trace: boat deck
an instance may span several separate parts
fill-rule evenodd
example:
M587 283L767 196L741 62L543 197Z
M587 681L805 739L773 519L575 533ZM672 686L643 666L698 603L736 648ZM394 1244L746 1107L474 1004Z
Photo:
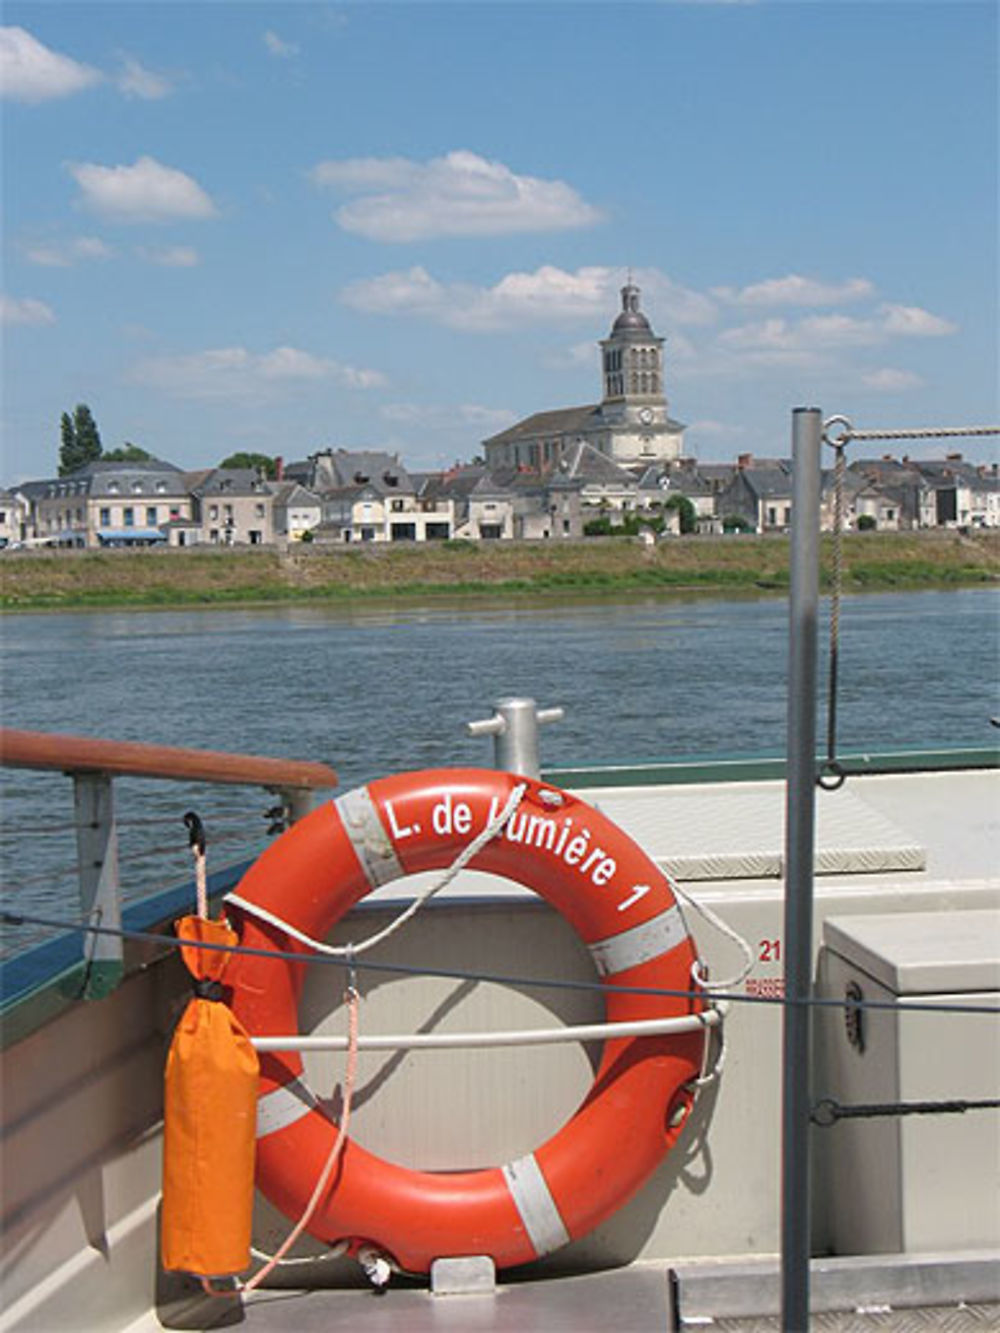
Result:
M699 1328L721 1333L778 1333L778 1274L774 1263L669 1267L662 1264L642 1263L611 1271L498 1284L492 1292L441 1296L410 1286L385 1290L272 1290L255 1293L248 1301L238 1325L251 1333L334 1333L364 1328L365 1333L587 1333L679 1333ZM812 1333L914 1333L931 1328L949 1333L982 1333L1000 1328L1000 1265L993 1255L958 1255L918 1261L906 1256L885 1256L874 1260L818 1261L814 1264ZM234 1325L241 1312L220 1302L214 1311L199 1294L192 1294L186 1307L183 1298L173 1306L166 1327L221 1328ZM152 1333L165 1325L152 1317L132 1326L126 1333ZM959 1290L972 1299L958 1299Z
M0 1254L3 1333L156 1333L162 1327L208 1329L239 1322L251 1333L364 1331L368 1333L680 1333L694 1328L749 1333L779 1328L773 1256L779 1247L779 1084L784 785L771 781L591 787L581 794L637 839L660 864L681 871L683 887L752 945L753 970L733 993L724 1076L703 1094L681 1150L671 1154L641 1193L593 1233L518 1280L505 1275L494 1293L440 1296L396 1278L383 1296L357 1286L353 1273L309 1292L273 1287L239 1307L175 1285L169 1309L154 1293L161 1073L167 1038L188 990L180 969L154 951L141 955L119 989L97 1004L75 1004L53 1021L59 978L20 1003L36 1020L4 1053L4 1226ZM822 949L826 919L882 914L997 912L1000 907L1000 770L991 769L862 775L817 798L816 947ZM593 982L593 966L564 921L521 886L468 869L398 937L388 962L439 969L437 975L391 982L373 971L363 976L367 1031L471 1030L596 1021L602 1006L592 992L538 992L508 979L553 976ZM472 1053L377 1057L362 1072L380 1096L358 1104L354 1131L371 1151L433 1170L471 1160L472 1148L500 1162L545 1139L586 1093L593 1075L585 1049L550 1047L536 1070L526 1052L490 1051L471 1079ZM968 1198L938 1194L920 1220L937 1238L887 1248L993 1247L982 1263L992 1284L920 1288L902 1304L893 1289L857 1282L835 1303L815 1304L824 1284L815 1281L813 1330L1000 1330L1000 1261L994 1233L970 1235ZM766 1299L722 1296L736 1257L771 1265ZM691 912L690 924L715 978L739 965L732 942ZM341 1031L343 1023L316 971L303 999L302 1029ZM813 1254L857 1255L856 1235L838 1246L823 1188L816 1190ZM399 881L365 900L362 938L395 912ZM289 1226L260 1200L254 1243L273 1250ZM841 1128L815 1134L816 1161L826 1176L849 1137ZM996 1137L982 1154L970 1191L988 1211ZM992 1096L964 1077L920 1096ZM335 1054L316 1073L317 1087L335 1086L341 1067ZM517 1096L531 1072L546 1097ZM456 967L485 979L473 986L448 973ZM421 1124L410 1114L416 1089L425 1099ZM839 1091L824 1075L816 1095ZM872 1262L855 1256L815 1264Z

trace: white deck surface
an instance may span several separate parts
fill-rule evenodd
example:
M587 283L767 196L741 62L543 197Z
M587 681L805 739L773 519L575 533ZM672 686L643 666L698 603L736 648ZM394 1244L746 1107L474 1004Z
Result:
M816 790L816 876L825 888L897 884L901 887L996 880L1000 874L1000 770L853 776L837 791ZM683 883L711 887L735 881L749 892L756 886L773 890L784 869L785 788L781 780L707 785L591 788L579 794L634 838L654 859ZM524 897L529 891L487 874L465 870L442 892L444 898ZM366 898L366 904L384 903L406 897L433 877L427 874L389 884Z

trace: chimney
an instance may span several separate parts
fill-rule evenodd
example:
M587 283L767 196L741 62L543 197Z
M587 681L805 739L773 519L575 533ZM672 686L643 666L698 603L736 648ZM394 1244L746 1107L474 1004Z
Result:
M283 480L284 470L284 461L282 456L276 456L274 460L275 470L275 479L279 482Z
M753 455L750 453L743 453L738 456L737 461L737 467L741 470L751 467L753 464Z

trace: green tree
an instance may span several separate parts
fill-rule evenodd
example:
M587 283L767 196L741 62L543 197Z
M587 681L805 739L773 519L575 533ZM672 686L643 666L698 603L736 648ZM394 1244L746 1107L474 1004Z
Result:
M724 532L750 533L754 532L754 526L748 519L741 515L731 514L723 517L722 522Z
M142 462L151 460L152 456L149 452L127 440L124 445L113 450L104 452L101 457L106 461L119 462Z
M689 498L680 494L675 494L670 496L666 502L665 508L678 510L680 531L683 536L692 533L696 530L696 513L694 505Z
M64 476L100 458L103 452L98 428L89 407L85 404L77 404L72 416L63 412L61 419L61 440L59 464L59 475Z
M61 440L59 456L59 475L61 476L72 470L78 465L76 461L76 446L75 433L72 419L69 413L63 412L61 418Z
M274 479L277 474L277 463L275 458L260 453L241 451L233 454L223 460L218 466L225 468L247 468L255 470L263 470L265 476L269 479Z

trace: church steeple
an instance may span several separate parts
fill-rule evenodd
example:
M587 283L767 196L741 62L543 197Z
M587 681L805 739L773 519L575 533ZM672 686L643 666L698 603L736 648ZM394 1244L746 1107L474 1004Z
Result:
M658 417L665 418L666 404L663 392L663 373L662 350L665 339L655 335L646 316L640 308L640 289L632 282L631 275L621 290L622 308L613 325L609 337L601 342L604 392L602 405L616 405L623 416L639 415L645 422L651 408L659 408Z

